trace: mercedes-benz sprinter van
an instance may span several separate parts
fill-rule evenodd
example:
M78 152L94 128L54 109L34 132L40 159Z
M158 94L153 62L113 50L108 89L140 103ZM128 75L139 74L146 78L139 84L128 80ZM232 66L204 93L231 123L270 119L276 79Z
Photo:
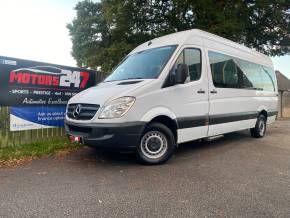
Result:
M276 78L270 58L262 54L226 39L203 31L195 29L172 34L149 41L135 48L115 69L103 82L78 94L71 98L68 104L65 125L67 133L88 146L119 150L130 149L135 150L139 159L148 164L160 164L169 159L178 144L194 140L246 129L250 129L251 135L256 138L264 137L266 130L266 125L275 121L277 115L278 101L278 94Z

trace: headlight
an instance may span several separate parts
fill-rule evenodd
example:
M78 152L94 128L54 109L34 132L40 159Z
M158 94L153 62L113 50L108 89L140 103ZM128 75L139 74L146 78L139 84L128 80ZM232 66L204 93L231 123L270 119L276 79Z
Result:
M113 100L107 104L103 106L101 113L99 117L101 119L106 119L117 118L121 117L127 113L134 103L135 102L135 98L133 97L122 97Z

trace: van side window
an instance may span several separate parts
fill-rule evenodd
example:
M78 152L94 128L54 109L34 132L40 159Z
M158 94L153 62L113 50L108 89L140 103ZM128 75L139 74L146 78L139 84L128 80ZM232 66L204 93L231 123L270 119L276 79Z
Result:
M209 51L209 58L212 76L215 87L222 88L228 88L251 89L269 91L274 91L276 86L275 76L273 72L270 68L254 63L237 58L215 52Z
M223 75L223 80L226 87L234 87L232 88L238 87L238 73L237 68L235 62L231 59L227 61L226 61L224 66Z
M186 82L196 81L200 79L201 75L201 51L198 49L191 48L188 48L184 49L177 59L175 63L174 68L176 71L178 64L187 64L188 66L189 77L186 80Z
M275 89L275 76L271 74L271 70L263 66L243 60L237 59L238 66L239 66L242 72L243 76L243 88L252 88L257 90L270 91L274 91Z
M261 89L261 75L260 73L261 67L258 65L250 62L237 59L237 62L241 70L241 72L243 76L243 84L242 88L248 88L257 89Z
M274 71L271 69L266 67L262 67L262 74L264 74L263 81L263 89L267 91L275 91L276 84L275 77L276 79Z
M211 69L213 80L215 87L224 88L238 88L240 87L239 80L238 69L236 64L233 58L217 53L213 52L209 52L209 56Z

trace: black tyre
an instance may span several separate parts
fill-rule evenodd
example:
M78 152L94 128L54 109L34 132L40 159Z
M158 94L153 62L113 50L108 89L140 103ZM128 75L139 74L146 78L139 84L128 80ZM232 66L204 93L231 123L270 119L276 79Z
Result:
M264 136L266 132L266 126L267 128L266 121L266 117L264 115L260 114L257 120L255 127L251 129L251 133L252 137L256 138L260 138L264 137Z
M160 123L152 123L148 125L148 126L145 130L142 136L139 144L137 147L137 156L141 163L151 165L157 164L161 164L167 161L172 155L176 146L175 139L175 138L171 130L166 126Z

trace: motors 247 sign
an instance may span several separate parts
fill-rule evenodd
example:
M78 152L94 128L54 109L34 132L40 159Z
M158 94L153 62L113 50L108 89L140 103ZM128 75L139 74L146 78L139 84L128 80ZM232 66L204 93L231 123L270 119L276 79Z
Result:
M17 106L24 105L28 106L39 105L66 105L68 100L73 96L79 92L94 85L95 83L95 72L90 70L50 64L5 57L0 56L0 106Z

